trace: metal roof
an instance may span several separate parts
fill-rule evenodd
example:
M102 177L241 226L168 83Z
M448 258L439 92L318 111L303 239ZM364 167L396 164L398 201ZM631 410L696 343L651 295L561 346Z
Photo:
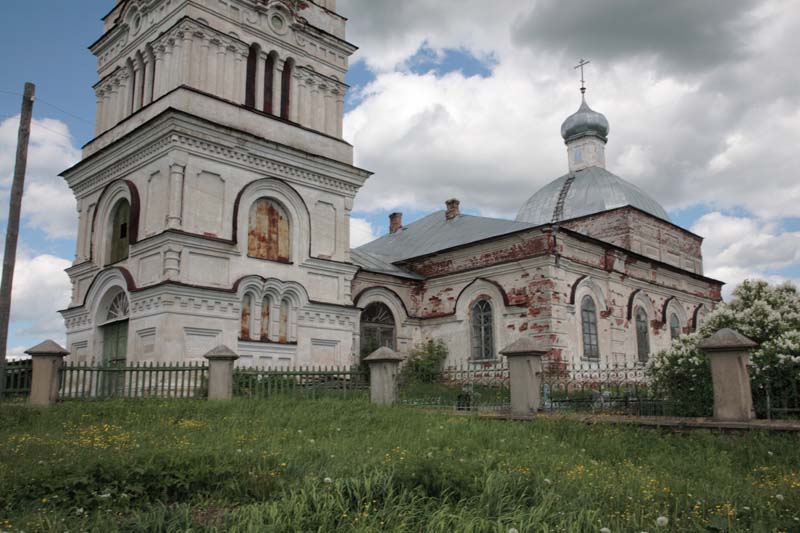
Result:
M377 254L373 254L359 249L351 249L350 253L352 262L366 271L398 277L416 280L424 280L422 276L399 267L392 264L390 258Z
M664 208L644 191L601 167L593 166L561 177L545 186L533 195L521 208L516 218L517 221L538 225L571 219L629 205L669 222L670 220Z
M383 261L391 263L426 255L454 247L534 227L537 224L461 214L450 220L446 220L445 211L441 210L433 213L404 227L400 230L383 236L354 250L358 254L366 253Z

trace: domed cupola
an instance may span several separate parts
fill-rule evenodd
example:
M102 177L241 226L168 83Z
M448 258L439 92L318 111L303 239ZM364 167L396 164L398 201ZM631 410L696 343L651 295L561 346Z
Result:
M562 124L561 129L561 135L567 143L585 136L590 135L598 137L604 141L607 141L609 130L609 125L608 121L604 115L591 109L586 102L585 97L582 97L582 102L577 112L568 117Z

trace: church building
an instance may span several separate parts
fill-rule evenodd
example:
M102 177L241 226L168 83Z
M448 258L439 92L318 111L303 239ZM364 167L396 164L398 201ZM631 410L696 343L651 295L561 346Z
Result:
M104 19L104 34L90 47L98 63L96 132L83 151L83 160L62 174L77 199L79 226L75 262L67 271L72 283L71 303L63 312L71 360L101 362L198 360L213 347L224 344L241 354L240 365L349 365L381 345L405 352L426 339L442 339L448 346L450 362L497 360L499 351L521 336L544 337L554 343L556 356L569 361L643 362L682 333L693 331L719 300L722 283L703 276L700 237L672 223L663 208L646 193L605 169L604 149L609 135L608 121L583 102L561 127L568 158L567 173L532 195L512 221L461 214L458 199L448 200L444 209L404 226L401 213L391 214L388 234L355 250L349 247L349 222L355 196L371 173L353 165L353 147L341 137L348 60L357 48L345 40L346 19L337 13L334 0L120 0Z

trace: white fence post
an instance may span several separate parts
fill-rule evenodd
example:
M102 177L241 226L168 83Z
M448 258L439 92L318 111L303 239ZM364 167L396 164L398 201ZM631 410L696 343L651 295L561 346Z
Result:
M404 360L403 356L387 347L382 347L377 350L362 360L369 365L370 373L370 395L371 403L382 405L392 405L398 402L398 386L399 368L400 362Z
M208 352L204 357L209 361L208 380L208 400L231 400L233 393L233 375L234 363L240 357L227 346L221 345Z
M52 340L47 340L24 352L32 357L32 369L31 388L29 402L34 405L47 406L52 405L57 401L60 384L60 375L63 364L63 358L70 353Z
M698 345L699 349L708 355L710 361L714 394L714 418L719 420L738 421L746 421L754 418L751 385L748 369L749 355L750 351L759 345L755 342L734 330L725 328L718 331L708 338L702 340Z
M528 416L535 413L540 409L541 401L543 364L541 359L553 349L551 345L543 341L538 341L530 337L521 337L499 352L507 357L509 364L511 407L511 415L516 416Z

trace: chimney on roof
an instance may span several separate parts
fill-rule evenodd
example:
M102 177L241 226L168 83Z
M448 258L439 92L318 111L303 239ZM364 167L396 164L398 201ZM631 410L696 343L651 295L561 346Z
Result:
M446 220L451 220L460 215L460 201L454 198L446 201Z
M389 215L390 224L389 229L390 234L393 234L397 232L402 229L402 212L394 212Z

